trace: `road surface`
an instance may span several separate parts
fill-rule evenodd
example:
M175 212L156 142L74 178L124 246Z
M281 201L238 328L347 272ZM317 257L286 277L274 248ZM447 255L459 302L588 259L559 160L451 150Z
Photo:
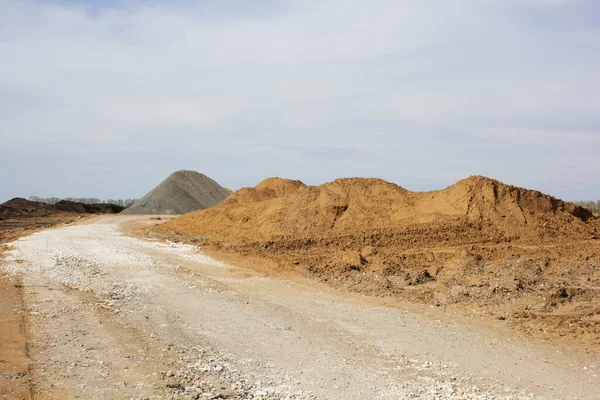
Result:
M15 242L0 267L21 280L27 332L28 386L32 398L152 399L157 398L208 399L220 398L249 399L478 399L544 398L549 399L592 399L600 397L600 361L594 357L527 340L504 330L439 315L439 311L422 313L384 304L384 300L338 292L310 282L265 277L253 271L213 260L194 247L130 237L122 233L121 224L135 220L150 220L148 216L107 217L72 226L39 232Z

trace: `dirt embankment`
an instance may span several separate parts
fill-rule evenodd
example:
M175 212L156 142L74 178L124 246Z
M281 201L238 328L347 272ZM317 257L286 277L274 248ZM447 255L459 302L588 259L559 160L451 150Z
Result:
M118 205L101 203L97 204L88 204L64 200L56 203L55 208L60 211L65 212L83 214L117 214L123 211L124 207Z
M476 176L461 181L444 190L428 192L412 192L380 179L340 179L317 187L305 186L302 182L271 178L252 188L240 189L215 208L189 214L156 228L158 234L202 244L212 250L268 262L280 269L316 278L336 286L373 294L388 294L445 307L466 306L474 312L509 321L524 329L547 338L565 336L600 343L600 219L586 209L538 192L508 185L492 179Z
M123 211L123 207L112 204L87 204L64 200L52 205L41 202L31 201L21 198L15 198L0 205L0 220L12 219L33 218L47 217L56 216L64 213L81 214L93 214L116 213Z

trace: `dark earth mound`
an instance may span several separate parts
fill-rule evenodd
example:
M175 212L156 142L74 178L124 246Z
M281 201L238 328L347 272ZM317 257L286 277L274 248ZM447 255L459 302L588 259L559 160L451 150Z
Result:
M76 202L64 200L59 202L54 206L59 210L64 212L81 213L92 213L96 214L113 213L115 214L123 211L125 208L114 204L107 204L103 203L95 204L87 204Z
M41 202L30 201L23 198L14 198L0 205L0 220L5 219L32 218L47 217L56 215L62 213L88 214L117 213L121 212L125 208L112 204L87 204L69 201L61 201L54 205L52 205Z

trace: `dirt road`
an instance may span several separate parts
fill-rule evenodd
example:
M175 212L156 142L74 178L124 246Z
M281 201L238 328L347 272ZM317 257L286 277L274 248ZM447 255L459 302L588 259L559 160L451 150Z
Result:
M384 300L339 293L312 283L265 277L253 271L217 262L190 246L142 240L121 234L120 224L140 217L108 216L80 225L43 231L17 241L1 262L1 269L20 277L27 328L28 385L32 398L93 398L97 399L180 398L191 399L234 398L345 399L464 398L501 399L506 398L595 399L600 391L600 360L595 356L528 341L504 330L495 330L474 322L456 322L434 310L423 314L384 304Z

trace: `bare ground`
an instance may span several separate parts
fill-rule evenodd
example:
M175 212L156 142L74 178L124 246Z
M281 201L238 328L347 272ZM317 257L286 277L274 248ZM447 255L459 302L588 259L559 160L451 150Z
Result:
M28 325L27 321L28 315L24 303L22 277L8 275L0 270L0 398L30 399L32 395L32 383L30 371ZM66 214L33 218L9 219L0 221L0 258L4 252L13 249L7 243L45 228L72 223L80 219L78 215Z
M27 337L24 311L22 301L22 287L21 280L17 277L12 277L0 273L0 397L29 399L31 394L30 389L29 368L27 349Z
M22 309L27 319L26 344L27 353L16 351L23 362L14 364L15 375L27 365L28 377L10 387L34 398L320 398L324 399L479 398L595 398L600 391L598 354L530 340L507 328L502 321L484 322L460 313L342 292L299 278L278 278L241 267L218 262L188 246L136 239L122 234L120 228L125 222L127 233L144 232L144 224L130 225L133 220L150 225L158 222L147 217L100 217L79 225L43 231L17 241L5 255L2 268L22 280L10 289L23 292L23 307L13 303L13 309Z

